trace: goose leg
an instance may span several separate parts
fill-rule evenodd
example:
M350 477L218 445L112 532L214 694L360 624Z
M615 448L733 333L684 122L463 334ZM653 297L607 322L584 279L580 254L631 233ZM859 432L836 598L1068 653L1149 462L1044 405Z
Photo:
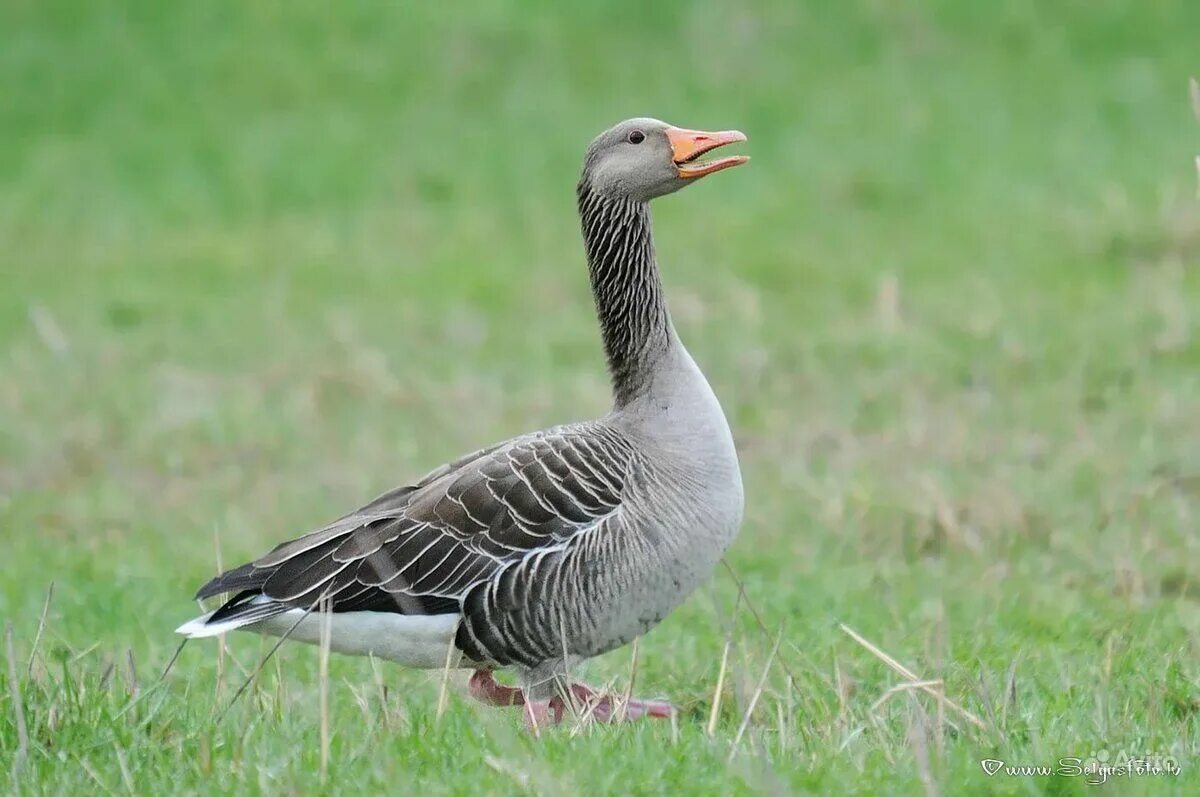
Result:
M485 704L495 706L518 706L526 703L523 693L519 688L505 686L496 681L493 673L489 670L476 670L472 675L468 683L469 694L477 700Z
M521 689L499 684L490 670L476 670L469 679L468 686L469 694L475 699L487 705L503 707L522 706L524 722L528 730L537 736L541 728L561 723L567 708L561 697L554 696L549 699L527 699Z
M540 734L540 729L561 723L566 712L563 700L556 696L548 700L528 700L524 701L523 716L525 725L527 729L536 736Z

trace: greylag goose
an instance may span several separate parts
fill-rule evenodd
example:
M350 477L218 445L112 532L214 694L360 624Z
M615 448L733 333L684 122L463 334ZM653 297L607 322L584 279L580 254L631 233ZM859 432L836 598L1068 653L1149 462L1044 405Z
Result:
M593 294L612 384L613 410L602 418L520 436L445 464L414 484L399 487L318 530L281 544L261 558L222 573L199 589L197 598L234 593L221 607L178 628L187 637L205 637L240 629L319 645L326 622L330 649L344 654L371 655L416 668L474 668L468 692L491 705L521 706L530 727L562 720L565 710L585 708L596 720L671 715L675 709L662 701L620 700L568 679L577 663L628 643L656 625L709 576L738 531L743 512L743 489L734 443L719 401L676 333L667 310L652 241L649 202L749 159L742 155L700 161L709 150L746 139L740 131L699 132L640 117L625 121L598 136L587 149L577 199ZM504 686L493 678L496 668L515 671L519 687Z

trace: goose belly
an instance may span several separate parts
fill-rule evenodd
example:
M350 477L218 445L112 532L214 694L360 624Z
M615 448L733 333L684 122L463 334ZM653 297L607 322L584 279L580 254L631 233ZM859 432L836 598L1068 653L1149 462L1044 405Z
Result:
M294 609L248 626L244 629L275 637L286 636L288 640L320 645L324 632L323 626L328 622L330 650L346 655L371 656L415 668L434 669L445 667L449 656L453 667L459 665L457 652L449 653L461 617L456 614L430 615L401 615L396 613L367 611L341 612L326 615Z
M649 544L630 547L624 561L612 564L610 571L594 578L584 593L589 595L586 608L592 619L592 638L583 640L577 653L584 657L598 655L628 643L652 629L711 577L716 566L736 535L740 519L740 510L736 516L725 519L708 518L709 523L702 525L699 520L682 535L676 530L648 528L634 533Z

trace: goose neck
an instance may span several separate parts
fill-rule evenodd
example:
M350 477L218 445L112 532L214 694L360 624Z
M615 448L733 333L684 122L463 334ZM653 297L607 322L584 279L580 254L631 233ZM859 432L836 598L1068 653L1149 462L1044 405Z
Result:
M647 388L656 365L671 349L675 342L655 257L649 208L646 203L607 197L592 190L584 180L578 188L578 203L592 289L617 408L628 404Z

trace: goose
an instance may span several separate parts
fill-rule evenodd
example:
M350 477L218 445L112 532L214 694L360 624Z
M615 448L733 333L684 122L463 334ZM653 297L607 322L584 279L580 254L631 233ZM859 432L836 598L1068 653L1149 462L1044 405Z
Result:
M199 589L197 599L233 593L220 607L177 628L189 639L242 630L313 644L327 643L335 653L374 656L418 669L472 669L467 692L485 704L523 707L523 722L532 729L562 721L565 711L585 711L597 721L672 716L677 710L667 701L618 698L569 678L580 662L623 646L650 630L708 578L738 532L743 512L743 485L731 430L714 392L681 341L668 313L652 240L649 202L749 160L742 155L700 160L710 150L747 139L740 131L705 132L680 128L655 119L636 117L599 134L588 146L576 194L592 291L612 388L613 409L603 417L526 434L461 457L304 536L284 542L260 558L219 574ZM497 669L514 673L518 686L507 686L494 679Z

